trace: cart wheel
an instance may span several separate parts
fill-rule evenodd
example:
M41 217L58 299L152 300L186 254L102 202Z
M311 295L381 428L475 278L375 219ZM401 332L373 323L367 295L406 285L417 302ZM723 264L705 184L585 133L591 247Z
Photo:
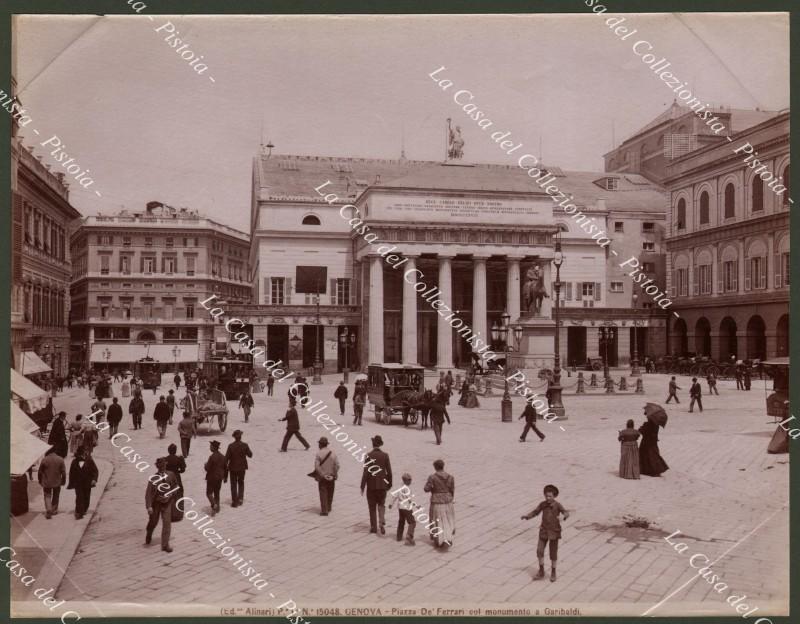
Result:
M597 371L601 370L602 368L602 364L599 362L596 361L591 364L592 370Z
M224 432L226 430L227 424L227 413L222 413L218 415L218 420L220 432Z

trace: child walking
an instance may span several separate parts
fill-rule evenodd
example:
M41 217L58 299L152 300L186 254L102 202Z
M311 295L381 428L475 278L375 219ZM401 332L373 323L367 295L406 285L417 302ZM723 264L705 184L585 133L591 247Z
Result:
M414 495L411 490L410 485L413 477L408 473L404 473L401 478L404 484L402 487L392 492L392 498L389 506L390 510L397 501L399 514L396 540L402 542L405 523L408 523L408 529L406 537L405 544L411 546L415 545L414 535L416 520L412 514L414 509L415 504L412 499Z
M549 541L549 551L551 562L551 582L556 581L556 567L558 547L558 542L561 537L561 529L559 514L563 514L565 521L569 516L567 511L556 499L560 492L556 486L549 484L543 490L545 498L535 509L528 514L522 516L521 519L528 520L542 513L542 521L540 526L537 553L539 569L533 580L539 580L545 577L544 560L545 547Z

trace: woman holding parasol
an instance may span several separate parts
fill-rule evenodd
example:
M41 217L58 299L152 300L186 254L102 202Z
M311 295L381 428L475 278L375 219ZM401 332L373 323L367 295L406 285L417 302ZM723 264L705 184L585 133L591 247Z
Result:
M647 418L646 422L639 428L642 438L639 449L640 472L645 475L652 476L659 476L669 468L661 456L658 447L658 427L665 427L667 422L667 414L659 404L647 403L644 408L644 413Z

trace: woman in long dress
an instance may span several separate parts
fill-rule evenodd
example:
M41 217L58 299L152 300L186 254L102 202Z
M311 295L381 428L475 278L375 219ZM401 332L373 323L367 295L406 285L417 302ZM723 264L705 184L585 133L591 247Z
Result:
M652 476L659 476L669 468L666 463L660 455L658 444L658 434L659 426L653 422L648 420L639 428L642 438L639 449L640 470L641 474Z
M621 443L621 452L619 470L619 476L624 479L640 479L640 468L639 451L637 445L637 441L641 434L635 429L634 420L629 418L626 425L626 429L619 431L618 439Z
M73 422L69 426L69 454L75 455L77 450L83 446L83 418L81 414L78 414Z
M451 546L455 532L455 517L453 501L454 493L454 478L444 471L444 461L438 458L433 464L436 472L428 477L423 491L431 493L429 519L434 526L430 528L430 533L436 547Z
M469 384L464 407L469 408L476 408L480 406L477 396L477 386L473 383Z
M469 391L469 382L466 378L461 386L460 393L460 397L458 403L458 405L463 407L466 406L467 399Z

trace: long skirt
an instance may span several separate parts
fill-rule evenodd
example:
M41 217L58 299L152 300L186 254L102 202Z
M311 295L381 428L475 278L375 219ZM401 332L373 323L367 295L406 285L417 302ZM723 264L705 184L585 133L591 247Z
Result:
M640 479L639 453L636 441L631 440L621 442L621 453L619 469L619 477L626 479Z
M657 444L648 445L642 444L639 451L640 469L641 474L649 476L658 476L670 468L660 455Z
M452 545L455 532L455 515L453 502L449 503L431 503L429 513L429 520L435 525L430 528L431 537L437 547L447 543L447 545ZM441 531L435 529L437 526Z
M130 385L127 381L123 381L122 383L121 390L121 394L123 398L126 398L130 396L131 392Z
M467 393L465 402L464 407L469 408L476 408L480 407L477 397L475 392L471 391Z

